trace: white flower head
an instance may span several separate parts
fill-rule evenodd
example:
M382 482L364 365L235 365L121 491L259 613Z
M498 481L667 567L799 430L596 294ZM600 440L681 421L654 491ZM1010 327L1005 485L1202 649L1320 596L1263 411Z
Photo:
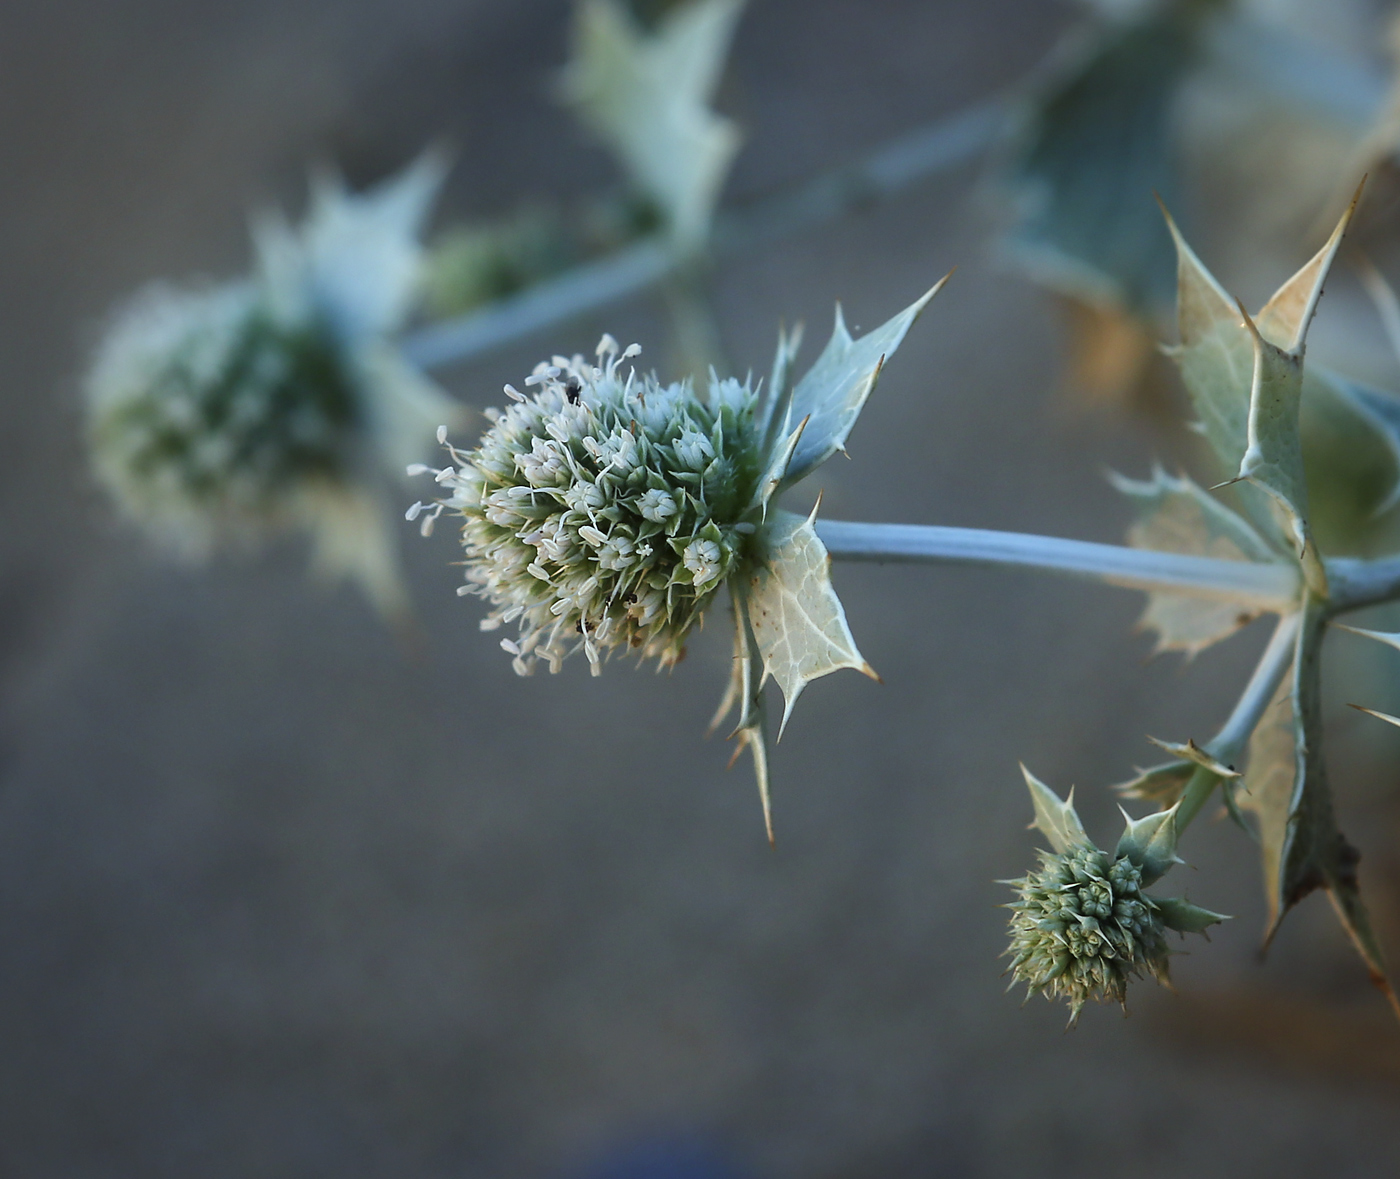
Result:
M253 542L289 527L309 530L323 565L358 577L381 606L396 610L403 604L381 490L385 472L401 472L438 423L456 416L450 399L402 359L391 339L410 309L421 253L417 235L443 172L439 161L430 155L367 194L349 194L337 180L318 181L308 217L297 229L269 216L256 226L257 264L251 277L201 289L160 286L143 291L117 314L87 378L88 430L95 470L129 517L177 549L199 556L229 540Z
M554 672L571 652L582 650L597 674L605 657L623 651L671 665L683 655L686 638L724 584L729 587L736 630L732 680L715 723L737 706L736 738L752 751L766 817L768 796L763 684L772 677L786 697L785 721L806 683L845 667L874 674L857 651L829 576L830 558L815 529L814 519L770 508L773 497L810 474L844 445L884 366L941 283L905 310L862 338L852 339L838 311L832 338L807 374L794 385L788 377L801 334L783 335L764 396L749 383L712 376L703 398L688 382L665 384L622 365L641 351L604 335L594 364L579 355L542 362L525 382L529 395L506 385L507 407L484 411L491 427L472 451L447 446L450 463L434 475L447 494L430 506L417 502L407 512L428 533L444 510L461 516L466 584L457 592L483 597L491 607L483 629L514 625L520 637L501 640L519 674L529 674L542 659Z
M653 377L623 371L616 345L600 354L601 369L579 357L555 358L528 379L533 394L499 412L492 427L472 452L451 451L455 463L438 476L452 496L444 503L462 516L468 587L494 607L485 625L518 624L516 667L526 672L543 658L554 670L571 651L583 649L594 666L609 652L630 651L671 664L683 653L685 637L754 534L752 523L762 460L754 426L755 392L713 403L682 383L662 388Z

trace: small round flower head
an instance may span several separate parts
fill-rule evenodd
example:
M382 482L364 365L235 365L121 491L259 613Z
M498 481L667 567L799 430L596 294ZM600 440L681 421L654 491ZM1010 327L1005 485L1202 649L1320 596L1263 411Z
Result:
M1125 1002L1128 980L1148 974L1165 983L1168 975L1168 952L1164 922L1155 902L1141 891L1141 871L1126 855L1116 859L1093 846L1081 845L1060 853L1041 852L1041 869L1011 883L1018 894L1012 908L1010 957L1013 982L1025 982L1029 992L1067 1000L1071 1005L1073 1021L1088 1000Z
M755 393L737 381L712 379L708 398L700 398L687 382L664 386L621 365L640 351L635 345L620 353L610 336L598 348L599 368L577 356L540 364L526 382L528 397L507 386L512 405L488 415L494 423L472 452L449 449L454 464L437 474L452 495L442 505L462 515L467 584L459 591L484 596L493 608L482 628L516 623L520 638L502 640L523 675L542 658L556 671L564 657L581 647L597 673L602 656L626 650L670 664L682 657L686 636L725 579L744 558L756 525L750 518L761 462L754 434Z
M272 218L258 226L256 267L251 277L201 289L155 288L140 295L115 318L87 380L90 443L96 473L131 517L174 546L199 556L224 539L255 540L292 524L308 528L324 561L359 576L383 606L398 593L387 521L378 501L383 474L401 467L453 408L444 395L400 358L391 337L407 314L421 256L416 233L442 175L437 162L427 158L369 194L351 195L332 182L317 188L310 217L296 230Z

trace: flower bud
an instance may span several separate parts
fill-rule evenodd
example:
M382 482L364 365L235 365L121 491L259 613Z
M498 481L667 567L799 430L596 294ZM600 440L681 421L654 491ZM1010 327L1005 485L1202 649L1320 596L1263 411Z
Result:
M1012 908L1010 957L1013 982L1025 982L1029 992L1067 1000L1074 1020L1087 1000L1125 1002L1129 979L1149 975L1165 983L1168 976L1167 927L1152 899L1141 893L1136 869L1124 856L1116 860L1096 847L1080 846L1060 854L1041 852L1041 869L1011 883L1018 898L1007 907Z

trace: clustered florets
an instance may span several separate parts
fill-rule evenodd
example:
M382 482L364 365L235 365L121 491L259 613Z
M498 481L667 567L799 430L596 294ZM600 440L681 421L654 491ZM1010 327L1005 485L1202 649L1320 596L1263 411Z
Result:
M1128 980L1148 974L1166 982L1169 953L1165 937L1166 926L1153 900L1141 891L1142 872L1126 855L1115 859L1097 848L1082 845L1059 855L1041 851L1042 869L1011 883L1019 895L1010 907L1012 980L1026 983L1029 991L1069 1001L1074 1019L1087 1000L1125 1002Z
M750 518L761 460L754 430L755 393L747 384L711 377L709 397L702 400L686 382L665 386L620 365L641 351L634 345L621 354L615 341L605 336L598 349L599 368L579 356L540 364L526 382L530 397L505 387L513 403L502 411L487 411L491 427L472 452L449 449L453 464L436 474L452 495L430 510L425 529L444 507L462 515L467 584L458 591L483 596L493 608L482 629L518 623L519 638L501 640L519 673L527 675L541 658L555 671L564 657L581 647L597 674L602 656L621 649L670 664L682 657L686 635L720 586L745 556L757 524Z
M94 457L106 483L141 517L163 522L196 548L208 544L214 527L256 524L286 513L288 492L348 479L363 415L354 375L347 371L334 337L315 317L278 315L250 284L233 284L203 292L156 289L132 307L106 342L92 377Z

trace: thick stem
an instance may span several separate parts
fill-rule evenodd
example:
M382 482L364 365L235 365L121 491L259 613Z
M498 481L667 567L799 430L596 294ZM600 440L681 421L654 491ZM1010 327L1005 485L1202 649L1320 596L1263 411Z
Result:
M1240 603L1284 613L1295 606L1298 596L1298 574L1287 565L1226 560L1019 533L925 525L872 524L818 519L815 529L832 558L881 562L973 563L1020 566L1085 577L1125 588L1173 593Z
M1175 822L1178 835L1187 827L1211 796L1221 778L1206 767L1198 766L1189 780L1177 807Z

